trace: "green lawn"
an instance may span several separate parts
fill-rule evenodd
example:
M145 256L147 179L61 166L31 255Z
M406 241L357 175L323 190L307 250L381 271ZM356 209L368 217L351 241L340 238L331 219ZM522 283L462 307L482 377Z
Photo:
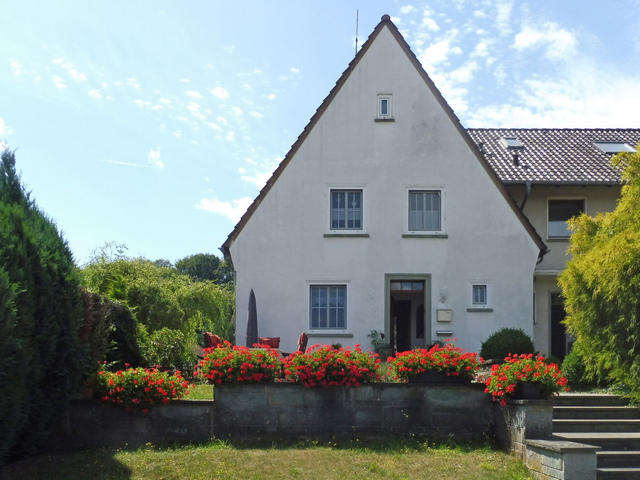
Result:
M183 398L189 400L213 400L213 385L205 384L195 384L195 388L191 389L188 395Z
M510 456L485 445L465 446L432 445L410 440L394 440L378 443L353 441L349 442L309 442L293 444L235 443L215 441L205 445L161 449L150 446L136 450L116 450L104 449L68 454L47 454L26 459L9 465L2 480L17 480L46 478L51 480L102 479L207 479L234 480L257 479L271 480L288 479L321 479L362 480L422 479L531 480L525 467Z

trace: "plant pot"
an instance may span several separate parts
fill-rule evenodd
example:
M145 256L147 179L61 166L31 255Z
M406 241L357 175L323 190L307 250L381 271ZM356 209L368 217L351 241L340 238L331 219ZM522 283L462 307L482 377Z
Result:
M413 384L467 384L471 382L465 376L454 376L448 375L444 372L436 371L428 371L426 372L420 373L409 377L408 383Z
M512 396L513 399L532 400L544 399L549 396L545 390L543 386L538 383L532 382L522 382L517 385Z

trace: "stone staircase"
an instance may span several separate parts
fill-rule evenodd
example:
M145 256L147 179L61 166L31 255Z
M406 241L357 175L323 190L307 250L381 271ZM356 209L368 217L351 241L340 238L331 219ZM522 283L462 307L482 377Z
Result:
M553 416L553 439L562 440L600 446L601 450L597 451L597 480L640 480L640 409L628 406L627 400L614 395L598 394L562 394L554 399Z

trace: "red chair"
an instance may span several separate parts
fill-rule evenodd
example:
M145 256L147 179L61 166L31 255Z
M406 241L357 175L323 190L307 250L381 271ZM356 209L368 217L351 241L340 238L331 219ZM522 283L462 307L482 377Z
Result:
M279 349L280 339L280 337L258 337L258 344L262 345L266 345L274 349Z
M205 332L204 335L205 348L209 348L216 347L223 344L223 342L221 338L217 335L210 332Z
M308 339L308 335L304 332L302 332L298 339L298 351L305 353L307 347Z

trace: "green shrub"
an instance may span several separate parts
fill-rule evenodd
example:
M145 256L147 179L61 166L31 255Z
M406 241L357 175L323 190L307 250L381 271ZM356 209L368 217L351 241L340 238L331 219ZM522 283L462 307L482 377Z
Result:
M0 464L9 457L34 451L46 444L53 422L64 412L70 396L78 391L81 375L86 369L86 354L78 335L82 320L82 299L79 278L70 250L55 226L39 209L24 189L15 168L15 155L6 150L1 156L0 169L0 262L3 272L0 288L3 304L0 308L3 334L1 343L0 372L5 372L1 383L5 387L3 394L10 396L9 405L0 409L0 423L2 430L0 437Z
M503 359L509 354L533 353L534 349L533 343L530 337L525 334L523 330L511 328L504 328L489 336L487 340L482 343L480 355L486 359Z
M564 359L562 363L562 370L567 379L568 379L569 385L572 389L586 389L601 386L606 383L601 380L602 379L590 376L585 367L585 362L583 357L576 348L573 348L569 354Z
M147 339L143 346L144 362L149 366L158 366L175 370L181 370L190 376L197 359L195 352L197 345L195 332L189 335L179 330L173 330L165 327L149 334Z

